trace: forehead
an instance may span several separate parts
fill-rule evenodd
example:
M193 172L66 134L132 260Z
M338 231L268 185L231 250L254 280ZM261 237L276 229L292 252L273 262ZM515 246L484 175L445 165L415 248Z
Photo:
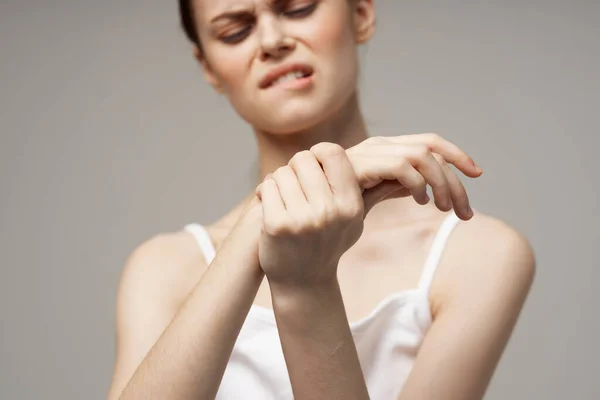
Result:
M277 1L275 0L195 0L194 2L196 14L204 19L210 20L213 17L224 12L232 11L254 7L260 4L270 4Z

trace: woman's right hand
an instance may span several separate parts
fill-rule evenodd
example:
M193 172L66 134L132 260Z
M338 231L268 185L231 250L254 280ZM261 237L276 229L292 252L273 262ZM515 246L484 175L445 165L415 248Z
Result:
M417 134L394 137L372 137L346 150L349 159L355 171L360 186L363 190L363 198L365 202L365 216L376 203L385 198L413 196L416 202L423 205L430 201L426 191L427 185L432 187L435 205L442 211L454 210L458 217L468 221L473 215L465 188L456 174L449 166L451 164L468 177L475 178L480 176L483 172L465 152L457 146L435 134ZM318 153L320 145L316 145L310 150Z

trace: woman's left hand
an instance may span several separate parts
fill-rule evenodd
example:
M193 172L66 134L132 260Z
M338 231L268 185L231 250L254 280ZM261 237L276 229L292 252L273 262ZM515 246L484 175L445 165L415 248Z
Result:
M262 202L263 212L263 228L259 239L258 252L260 265L271 285L276 284L281 286L306 287L330 283L337 278L337 265L340 258L361 236L363 229L364 206L362 195L355 172L344 149L337 144L320 144L319 158L311 151L302 151L294 155L287 165L279 168L262 182L257 189L257 193Z

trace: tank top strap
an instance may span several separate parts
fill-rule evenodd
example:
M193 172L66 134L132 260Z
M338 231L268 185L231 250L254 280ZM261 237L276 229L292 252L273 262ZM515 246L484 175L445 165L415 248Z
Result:
M216 253L214 246L210 237L205 227L200 224L193 223L191 224L187 224L183 229L191 234L192 234L196 241L207 263L210 264L214 258Z
M445 218L442 223L435 236L423 269L419 284L419 289L428 292L432 283L436 270L438 266L446 244L450 235L460 220L452 210Z

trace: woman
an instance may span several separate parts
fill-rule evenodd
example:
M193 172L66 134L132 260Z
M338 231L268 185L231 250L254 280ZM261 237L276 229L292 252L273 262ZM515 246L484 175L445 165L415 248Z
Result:
M478 178L483 171L460 148L434 134L368 138L357 97L357 46L370 40L376 27L373 0L180 0L182 21L207 81L220 93L226 95L238 114L252 126L258 143L262 181L237 207L209 226L191 224L179 232L158 235L139 246L126 263L119 288L117 316L117 355L109 399L224 399L481 399L521 310L534 276L534 258L527 240L506 224L480 213L473 215L463 185L448 165L452 164L467 177ZM433 202L427 196L426 185L432 186Z

